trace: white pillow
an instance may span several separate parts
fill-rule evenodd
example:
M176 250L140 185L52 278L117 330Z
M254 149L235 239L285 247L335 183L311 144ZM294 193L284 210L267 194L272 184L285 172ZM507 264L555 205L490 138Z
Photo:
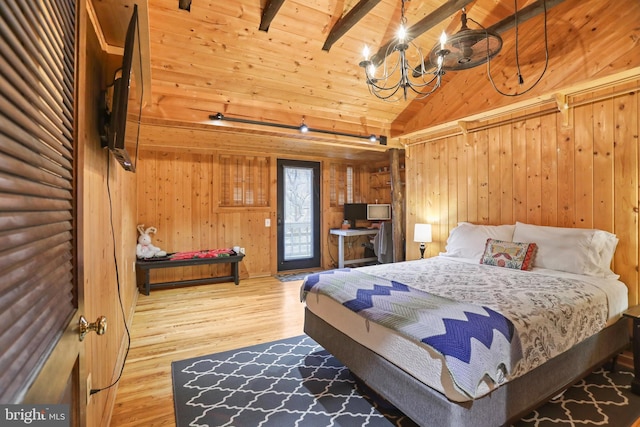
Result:
M444 256L473 259L480 261L484 252L485 246L488 238L511 242L515 226L513 225L479 225L466 222L461 222L451 231L445 248L446 252L439 254Z
M618 240L615 235L601 230L544 226L540 226L516 222L513 237L514 241L536 243L538 247L533 266L578 274L609 278L620 277L609 269Z

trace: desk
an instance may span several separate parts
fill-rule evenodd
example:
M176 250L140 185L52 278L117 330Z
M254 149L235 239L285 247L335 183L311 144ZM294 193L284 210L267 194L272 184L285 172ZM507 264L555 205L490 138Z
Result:
M344 238L347 237L367 235L376 235L379 230L377 229L330 229L330 234L336 235L339 237L338 248L338 268L343 268L347 264L362 263L364 262L377 261L377 257L372 257L350 260L344 261Z
M238 254L224 257L199 258L172 260L151 260L137 259L136 264L137 282L140 292L149 295L151 288L161 288L182 286L200 284L233 281L237 285L239 284L238 263L244 258L245 254ZM227 276L215 277L156 283L150 283L150 269L192 266L210 264L217 264L224 263L231 264L231 274Z

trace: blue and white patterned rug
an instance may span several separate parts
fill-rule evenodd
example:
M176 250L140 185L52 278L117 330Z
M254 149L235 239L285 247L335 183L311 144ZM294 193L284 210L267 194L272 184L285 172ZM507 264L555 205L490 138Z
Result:
M297 272L289 273L285 272L277 274L274 277L278 279L278 280L282 282L286 282L302 280L309 274L318 273L316 269L315 271L309 271Z
M176 427L199 426L273 427L382 426L416 426L413 422L388 403L378 398L353 378L347 368L309 337L304 335L283 340L172 363ZM516 426L555 426L559 425L608 426L627 426L640 415L640 397L631 393L629 385L633 375L624 369L614 373L599 370L574 386L558 399L548 403L522 419Z

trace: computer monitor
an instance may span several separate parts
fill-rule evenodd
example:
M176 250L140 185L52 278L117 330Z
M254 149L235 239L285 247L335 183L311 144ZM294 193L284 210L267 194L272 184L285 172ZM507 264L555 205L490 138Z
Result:
M348 221L352 227L356 227L356 221L361 220L367 220L367 203L344 203L344 219Z

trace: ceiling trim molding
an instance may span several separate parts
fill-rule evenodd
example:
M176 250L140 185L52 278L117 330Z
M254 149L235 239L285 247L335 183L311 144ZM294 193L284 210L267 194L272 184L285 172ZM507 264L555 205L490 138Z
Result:
M408 146L434 141L446 137L463 134L463 130L470 133L488 128L490 122L497 125L508 121L507 116L512 120L520 120L533 114L564 113L562 112L584 104L618 96L640 89L640 87L631 88L627 87L604 94L595 98L590 98L583 101L571 99L574 97L623 85L640 79L640 66L605 77L595 79L529 99L492 110L459 119L407 134L397 136ZM531 114L531 108L540 108L539 112ZM572 125L568 119L567 126ZM464 122L462 128L460 122Z

